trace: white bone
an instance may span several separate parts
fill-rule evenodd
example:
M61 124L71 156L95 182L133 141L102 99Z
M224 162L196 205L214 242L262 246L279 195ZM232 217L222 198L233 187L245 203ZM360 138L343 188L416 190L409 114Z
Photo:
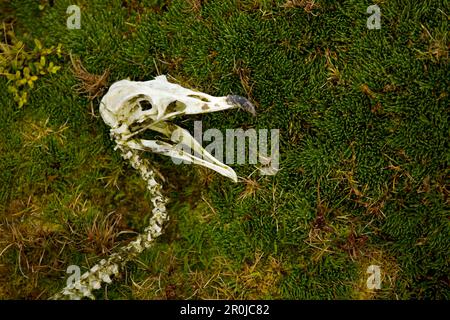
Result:
M237 182L237 176L233 169L217 160L202 147L191 135L188 131L167 121L181 115L215 112L239 107L241 106L228 97L215 97L204 93L191 90L169 82L163 74L150 81L138 82L123 80L114 83L102 100L100 106L100 113L104 121L111 127L111 131L118 143L132 149L150 151L207 167ZM146 130L152 130L163 134L177 144L183 144L198 154L202 155L202 159L182 150L171 144L155 140L131 139L132 137ZM151 108L143 111L141 104L144 100L151 104Z
M135 82L124 80L114 83L101 101L100 112L103 119L111 128L111 136L115 139L117 144L115 148L119 150L123 158L129 161L133 167L140 172L141 176L147 183L147 188L152 195L153 215L143 233L138 235L136 239L101 261L82 276L74 285L69 284L60 292L54 295L52 299L80 299L84 297L94 298L92 290L101 288L101 282L110 283L112 275L118 273L120 267L147 248L151 246L155 238L161 235L163 223L169 219L166 210L167 199L162 195L161 190L162 186L155 180L155 172L148 167L148 163L137 154L136 150L147 150L205 166L237 182L237 177L234 170L217 160L205 150L201 146L186 130L166 121L179 115L205 113L224 110L239 107L255 115L254 106L247 100L239 96L215 97L200 92L196 92L168 82L165 76L160 76L151 81L141 82ZM187 146L202 156L202 159L177 148L171 144L154 140L131 139L136 135L147 129L156 131L163 134L173 142ZM148 110L142 110L140 103L146 100L153 106Z

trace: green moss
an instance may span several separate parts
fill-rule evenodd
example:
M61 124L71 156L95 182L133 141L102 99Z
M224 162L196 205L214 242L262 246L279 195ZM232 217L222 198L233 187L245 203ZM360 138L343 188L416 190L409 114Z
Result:
M401 298L449 298L448 279L449 226L447 209L448 125L448 7L445 1L391 1L379 4L382 13L381 30L368 30L366 8L372 2L350 1L316 1L320 5L311 12L301 7L283 8L284 1L205 1L198 8L186 1L108 1L81 1L81 30L66 30L66 10L71 1L58 1L39 10L39 2L28 0L5 3L4 20L15 18L14 30L18 40L37 39L46 47L61 45L66 51L80 57L89 73L98 74L110 69L109 83L129 77L133 80L148 80L160 73L172 75L183 85L215 95L237 94L250 97L257 107L258 118L236 111L195 116L190 119L203 121L203 129L246 127L280 129L281 170L275 177L250 176L258 182L256 193L244 197L245 183L234 184L219 175L187 165L175 166L170 159L153 154L145 155L166 178L164 193L172 199L169 207L170 221L163 235L152 249L146 251L105 291L97 292L97 298L156 299L179 298L286 298L290 299ZM138 174L114 152L105 123L89 115L89 100L72 89L77 80L70 70L70 60L64 56L59 71L36 82L26 108L18 110L10 94L0 95L0 209L2 245L12 244L1 257L0 280L5 298L46 298L65 285L65 269L73 263L88 268L115 246L123 244L144 228L151 212L150 198ZM377 262L386 276L381 291L365 295L360 287L366 280L365 268ZM255 170L254 165L233 166L237 174L246 177ZM1 77L0 92L7 92L8 80ZM13 238L16 229L27 237ZM36 226L36 219L46 223ZM270 282L272 289L262 286Z

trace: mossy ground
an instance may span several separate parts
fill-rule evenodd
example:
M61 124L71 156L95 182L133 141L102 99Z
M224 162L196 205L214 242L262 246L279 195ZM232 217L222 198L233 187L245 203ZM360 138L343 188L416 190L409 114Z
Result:
M234 166L239 176L249 179L235 184L209 170L186 165L176 166L166 157L147 155L165 178L164 191L171 200L169 207L170 222L155 246L130 263L114 282L96 293L98 298L123 299L221 298L226 299L272 298L291 299L405 299L450 298L449 277L450 230L448 208L449 112L448 24L450 4L446 0L400 1L258 1L248 0L132 1L51 1L40 11L37 1L0 1L2 20L12 24L19 39L29 34L47 46L62 44L65 54L59 62L61 71L38 79L26 105L19 109L7 90L8 80L0 77L0 298L45 299L64 287L68 265L80 265L83 271L144 228L151 212L150 197L137 173L114 151L105 123L92 115L89 98L75 89L79 82L73 73L69 54L80 59L88 72L100 75L109 69L108 86L119 79L148 80L159 74L169 74L182 84L214 95L240 94L251 98L257 106L258 118L235 111L198 116L205 129L252 128L280 129L280 172L274 176L258 176L253 165ZM382 273L382 290L374 291L366 289L368 265L379 265ZM76 3L81 9L81 30L66 29L66 7ZM368 30L366 8L378 3L382 14L380 30ZM98 97L92 103L98 117Z

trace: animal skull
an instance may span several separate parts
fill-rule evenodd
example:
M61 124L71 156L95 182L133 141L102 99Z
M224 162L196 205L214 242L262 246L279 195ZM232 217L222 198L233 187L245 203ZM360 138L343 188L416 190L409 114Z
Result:
M240 108L251 113L256 116L255 107L245 98L233 95L217 97L185 88L177 84L170 83L165 76L161 75L150 81L138 82L123 80L114 83L102 100L100 106L100 113L103 119L111 128L111 135L116 141L118 145L137 150L150 151L207 167L237 182L237 176L233 169L219 161L206 151L191 135L188 131L168 121L178 116L213 112L236 108ZM162 134L178 145L185 145L195 152L202 155L202 158L193 155L167 142L134 138L138 134L148 129L155 131ZM144 108L146 104L152 106L148 109Z

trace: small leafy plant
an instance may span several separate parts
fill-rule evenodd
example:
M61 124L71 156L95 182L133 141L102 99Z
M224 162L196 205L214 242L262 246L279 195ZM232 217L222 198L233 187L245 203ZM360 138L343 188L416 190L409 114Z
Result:
M0 75L4 76L9 80L8 87L8 91L14 96L14 100L18 105L19 108L23 107L27 102L30 90L34 87L34 83L39 77L43 75L56 73L61 67L56 65L51 61L49 61L51 56L56 54L59 59L62 51L61 44L56 47L44 48L42 44L38 39L34 39L34 48L29 50L23 41L19 40L16 36L12 27L3 24L0 28L4 37L0 43Z

